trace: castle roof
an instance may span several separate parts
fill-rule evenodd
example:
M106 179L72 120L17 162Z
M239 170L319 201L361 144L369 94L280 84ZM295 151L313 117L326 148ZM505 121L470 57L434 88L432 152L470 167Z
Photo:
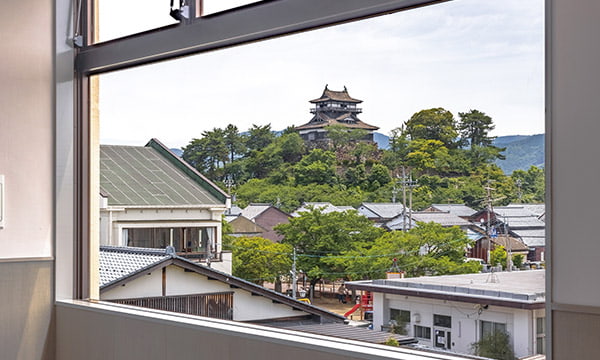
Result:
M318 112L309 122L303 125L296 127L296 130L305 130L323 128L327 126L336 125L341 125L348 128L354 129L375 130L380 129L377 127L363 122L359 119L353 113L347 112L335 117L331 117L323 112Z
M338 101L356 103L360 103L363 101L351 97L348 93L347 89L344 85L344 91L337 91L329 90L327 85L326 85L322 95L319 99L310 100L311 103L316 103L330 101Z

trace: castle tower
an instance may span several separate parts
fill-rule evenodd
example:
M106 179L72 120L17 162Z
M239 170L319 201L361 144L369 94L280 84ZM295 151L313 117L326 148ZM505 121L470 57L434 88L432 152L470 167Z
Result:
M364 123L356 116L363 111L356 106L363 101L351 97L348 92L345 85L343 91L337 91L329 90L327 84L320 98L309 101L316 106L309 111L313 116L309 122L296 128L300 136L307 142L317 146L327 145L329 141L327 134L327 126L336 125L341 125L349 129L361 129L367 131L367 134L363 140L373 142L373 132L380 128Z

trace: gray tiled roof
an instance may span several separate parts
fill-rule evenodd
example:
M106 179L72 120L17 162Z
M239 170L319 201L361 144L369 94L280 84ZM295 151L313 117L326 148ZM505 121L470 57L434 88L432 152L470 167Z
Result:
M508 207L520 207L532 213L536 216L539 217L545 214L545 204L509 204Z
M241 211L241 215L248 219L252 220L263 212L270 208L273 205L267 204L250 204L245 208Z
M225 204L220 201L205 188L195 181L182 170L169 161L156 150L150 147L107 145L100 145L100 191L107 195L109 205L118 206L171 206L194 205L210 205Z
M101 287L125 278L142 270L160 263L163 261L172 257L172 255L166 253L165 249L157 249L135 248L119 247L101 246L100 256L99 260L100 266L100 285Z
M100 286L105 288L109 285L118 286L119 281L128 281L124 278L143 273L147 269L175 264L202 274L214 280L223 281L252 293L261 295L271 299L291 306L297 309L335 321L345 320L343 316L297 300L282 294L245 280L177 256L175 252L169 253L167 249L154 249L127 247L100 246Z
M433 222L440 224L443 226L468 226L472 224L468 221L463 219L455 214L443 212L412 212L412 217L415 221L428 223Z
M391 219L403 213L403 205L400 203L363 203L359 206L359 212L361 212L360 208L364 207L365 208L376 214L381 218ZM408 207L407 210L408 213Z
M464 217L469 217L477 212L475 210L463 204L432 204L431 208L432 207L440 211L448 212L457 216Z
M520 237L525 244L531 247L545 246L545 229L532 229L528 230L512 230L512 232Z
M512 206L494 207L493 211L502 217L512 218L515 217L537 217L534 213L523 207L514 205Z
M301 212L305 212L308 211L308 207L310 206L321 209L321 213L325 214L333 212L343 212L349 210L357 210L350 206L335 206L328 202L306 202L290 215L294 217L299 217Z

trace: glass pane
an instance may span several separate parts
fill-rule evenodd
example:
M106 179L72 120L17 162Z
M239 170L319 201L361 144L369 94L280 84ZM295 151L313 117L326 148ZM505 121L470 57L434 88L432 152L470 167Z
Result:
M260 2L263 0L203 0L202 15L208 15L219 12L231 9L245 5Z
M539 334L544 334L545 332L545 317L540 317L536 319L536 333Z
M172 24L179 23L169 15L170 9L168 0L148 1L141 2L136 0L96 0L96 6L98 11L96 31L96 42L102 42L138 33Z
M480 333L481 338L485 337L487 335L492 334L493 328L493 323L491 322L485 321L481 321L481 335Z
M451 318L452 317L448 316L434 314L434 325L437 326L448 328L452 328L451 323L452 323Z

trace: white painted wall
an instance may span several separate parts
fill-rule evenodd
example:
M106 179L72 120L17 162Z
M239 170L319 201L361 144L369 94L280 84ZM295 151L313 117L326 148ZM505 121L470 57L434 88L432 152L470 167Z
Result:
M414 336L414 325L418 325L431 328L432 341L418 340L421 344L432 347L434 333L433 314L452 316L452 352L471 354L470 344L479 340L479 320L501 323L505 323L514 345L515 354L520 357L535 354L535 316L544 316L544 310L525 310L494 306L490 306L479 315L476 304L388 294L374 293L374 329L380 329L381 324L387 324L390 318L390 308L411 311L411 322L407 327L408 335ZM417 323L416 314L419 314Z
M101 293L100 300L116 299L123 299L141 297L149 297L162 295L162 270L158 270L142 276L121 286L116 287Z
M254 296L248 291L237 288L232 288L226 283L216 280L208 280L205 276L192 272L187 272L175 265L167 266L166 279L166 296L234 291L234 297L233 301L234 307L233 316L235 321L248 321L300 316L307 315L307 313L294 310L285 304L275 304L271 300L261 296ZM107 300L157 296L162 296L162 270L157 270L148 275L140 277L129 282L125 286L121 286L106 291L101 294L101 300Z
M47 258L53 256L54 186L54 105L53 22L52 13L53 1L25 1L15 2L0 2L0 52L2 56L0 73L0 174L5 176L5 226L0 229L0 259L35 258Z

